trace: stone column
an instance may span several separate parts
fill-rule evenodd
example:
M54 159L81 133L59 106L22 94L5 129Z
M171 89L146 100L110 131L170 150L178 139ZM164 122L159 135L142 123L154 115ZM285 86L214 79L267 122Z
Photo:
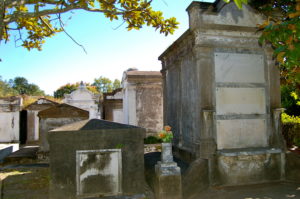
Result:
M212 110L203 110L203 133L201 134L200 143L200 150L199 148L200 154L200 158L202 158L209 159L216 151L216 143L214 139L213 132L213 121L214 113L216 113Z
M162 147L161 160L155 166L156 181L154 189L155 189L155 193L156 199L182 199L182 193L181 176L180 169L177 165L177 163L173 161L172 148L172 144L170 143L162 143Z
M285 144L283 136L281 130L281 115L284 110L283 108L278 108L273 110L273 117L274 131L272 135L271 144L272 147L276 148L285 149Z

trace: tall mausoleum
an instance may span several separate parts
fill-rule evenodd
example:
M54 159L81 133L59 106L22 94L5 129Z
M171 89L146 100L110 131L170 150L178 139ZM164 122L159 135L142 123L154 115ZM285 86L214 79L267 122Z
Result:
M281 111L279 70L272 58L272 50L270 46L261 46L258 41L260 34L257 30L257 24L262 24L266 18L248 5L239 10L234 3L227 4L222 1L217 1L213 3L206 3L193 1L187 9L189 17L189 29L158 58L162 63L162 70L164 85L164 123L172 126L175 138L173 143L178 154L183 158L190 161L200 158L208 160L210 184L224 184L228 185L252 183L278 180L284 177L284 145L280 128L280 115Z

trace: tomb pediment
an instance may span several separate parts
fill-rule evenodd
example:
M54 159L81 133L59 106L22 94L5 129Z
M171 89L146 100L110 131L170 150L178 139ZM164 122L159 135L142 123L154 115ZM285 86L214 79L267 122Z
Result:
M205 25L220 25L233 26L248 27L246 28L253 27L257 27L257 24L261 24L265 20L265 16L250 6L245 4L242 9L238 9L236 5L233 2L228 4L222 1L218 1L215 4L199 2L194 2L186 9L189 13L190 26L192 26L191 28L198 28L193 26L200 24Z

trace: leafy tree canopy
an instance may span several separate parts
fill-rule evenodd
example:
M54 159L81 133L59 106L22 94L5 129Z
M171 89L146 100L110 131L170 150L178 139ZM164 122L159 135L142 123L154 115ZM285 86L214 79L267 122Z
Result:
M45 38L50 37L63 30L64 24L61 15L65 14L70 11L79 10L84 10L90 12L94 12L103 13L110 21L121 19L127 24L127 30L140 29L145 25L153 27L166 35L170 33L172 34L177 27L178 23L175 18L164 19L162 12L153 10L151 6L152 0L0 0L0 41L3 40L8 41L12 36L18 35L16 40L21 42L23 47L27 48L28 50L35 49L41 50L42 45L45 41Z
M101 76L98 78L94 79L94 83L91 85L95 86L100 93L104 93L111 92L116 89L121 87L121 84L119 80L117 79L113 80L115 81L113 82L108 78Z
M9 80L10 87L15 90L18 94L23 94L35 96L43 96L45 95L44 91L41 90L37 85L30 83L28 83L28 80L26 78L22 77L16 77L12 80L13 79Z
M2 80L2 78L0 75L0 97L5 97L14 96L18 94L18 92L12 88L10 86L6 81Z

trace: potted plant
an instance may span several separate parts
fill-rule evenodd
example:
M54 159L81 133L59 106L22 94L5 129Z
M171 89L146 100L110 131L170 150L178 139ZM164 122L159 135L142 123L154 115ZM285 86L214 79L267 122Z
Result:
M161 161L164 163L173 162L172 147L172 143L171 143L173 138L173 134L171 130L171 127L167 125L168 126L165 126L163 130L158 133L158 137L162 140L161 147L162 145L161 156Z

